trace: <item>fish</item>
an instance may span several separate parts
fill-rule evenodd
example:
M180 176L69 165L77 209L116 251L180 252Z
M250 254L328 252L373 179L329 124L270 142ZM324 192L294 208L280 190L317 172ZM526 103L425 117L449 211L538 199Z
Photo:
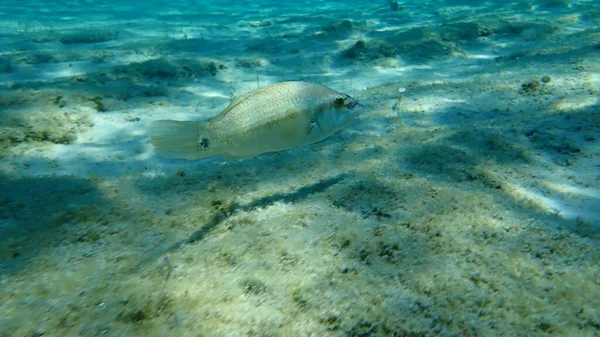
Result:
M247 93L235 99L213 119L206 121L190 121L160 120L152 122L147 131L156 153L160 156L171 158L194 160L215 156L227 159L237 159L250 158L265 153L292 149L319 142L340 130L350 123L353 119L364 111L364 106L351 96L317 83L298 81L290 81L273 84Z

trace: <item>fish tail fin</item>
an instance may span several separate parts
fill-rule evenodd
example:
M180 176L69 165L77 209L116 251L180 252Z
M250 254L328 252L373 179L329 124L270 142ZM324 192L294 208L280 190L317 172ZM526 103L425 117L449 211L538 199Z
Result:
M148 134L157 154L165 157L191 160L209 157L214 154L210 146L211 140L207 122L182 121L168 120L159 120L151 123L148 130Z

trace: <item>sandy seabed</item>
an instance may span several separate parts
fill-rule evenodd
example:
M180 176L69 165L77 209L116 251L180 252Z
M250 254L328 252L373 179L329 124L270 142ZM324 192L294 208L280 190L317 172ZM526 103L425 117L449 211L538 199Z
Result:
M200 8L187 3L147 2L147 10L123 5L65 3L54 5L5 1L0 5L0 215L0 336L600 336L600 6L594 1L553 1L474 6L454 1L350 4L310 1L302 7L224 2ZM232 98L261 86L287 80L315 81L355 96L368 110L342 131L312 146L240 160L209 159L197 161L171 160L155 156L145 131L151 121L159 119L202 120L218 114Z

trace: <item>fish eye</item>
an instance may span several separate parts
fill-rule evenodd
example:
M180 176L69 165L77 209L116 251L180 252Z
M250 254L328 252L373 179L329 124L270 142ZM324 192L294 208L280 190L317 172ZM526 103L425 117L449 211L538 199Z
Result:
M334 106L336 108L340 108L344 106L345 104L345 98L340 96L339 96L335 99Z

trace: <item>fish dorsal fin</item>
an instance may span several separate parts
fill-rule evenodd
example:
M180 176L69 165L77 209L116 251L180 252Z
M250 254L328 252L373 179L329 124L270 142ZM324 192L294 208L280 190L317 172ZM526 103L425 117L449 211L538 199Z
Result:
M264 91L265 88L259 88L261 89L254 90L237 97L220 113L217 115L213 121L216 121L221 119L225 117L229 112L243 101L248 98L252 96L257 95Z

